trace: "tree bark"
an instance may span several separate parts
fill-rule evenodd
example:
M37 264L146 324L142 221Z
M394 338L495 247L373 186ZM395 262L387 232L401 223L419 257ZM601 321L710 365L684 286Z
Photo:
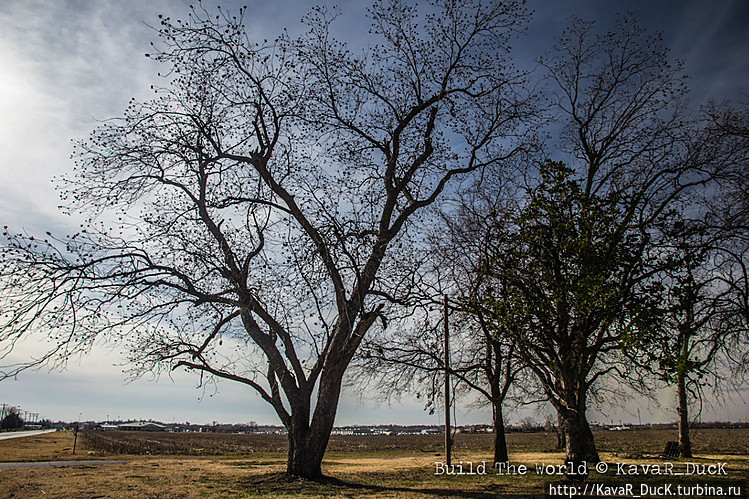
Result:
M294 421L288 429L288 440L289 446L287 464L287 474L293 476L314 480L323 477L321 466L333 426L337 407L338 397L333 401L326 397L323 401L319 396L317 402L319 409L315 409L315 415L310 425L304 420Z
M584 463L589 467L593 464L600 462L593 434L591 430L585 414L585 406L574 409L562 409L561 414L563 421L563 429L566 436L566 462L571 463L574 473L578 471Z
M677 391L678 405L677 409L678 419L678 441L680 448L680 457L692 458L691 445L689 431L688 412L686 386L686 375L680 371L677 375Z
M334 424L344 373L350 359L345 356L330 357L325 361L326 365L321 374L316 403L311 422L308 425L309 415L303 411L296 411L301 417L292 419L292 423L288 429L289 448L287 466L287 474L308 479L318 479L322 477L321 465Z
M494 464L509 461L505 432L501 401L492 401L493 415L494 445Z
M289 445L287 467L287 474L310 479L317 479L322 477L321 465L327 445L328 437L317 432L312 432L311 430L303 431L299 429L289 430L288 439Z

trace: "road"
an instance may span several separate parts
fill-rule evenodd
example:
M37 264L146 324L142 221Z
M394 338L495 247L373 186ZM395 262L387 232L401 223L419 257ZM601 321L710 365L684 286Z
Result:
M69 461L51 461L29 462L4 462L0 463L0 470L5 469L25 468L34 467L60 467L83 466L93 466L118 465L127 464L127 461L115 460L73 460Z
M51 432L55 432L55 429L49 429L47 430L40 430L24 431L14 432L0 433L0 440L30 436L38 435Z

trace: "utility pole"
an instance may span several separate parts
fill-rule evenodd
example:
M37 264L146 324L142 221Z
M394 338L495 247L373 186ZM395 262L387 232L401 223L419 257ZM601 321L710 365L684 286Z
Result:
M450 424L450 397L449 374L449 363L450 359L449 346L448 309L448 303L447 294L444 294L444 344L444 364L445 368L444 379L445 394L444 392L445 404L445 463L448 467L451 463L451 447Z

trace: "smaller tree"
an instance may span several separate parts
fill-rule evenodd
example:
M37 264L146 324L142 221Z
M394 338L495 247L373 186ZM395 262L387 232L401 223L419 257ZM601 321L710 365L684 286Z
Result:
M745 332L749 329L749 272L749 193L746 169L749 164L749 109L725 102L702 107L702 127L692 143L693 157L706 163L714 163L714 190L700 202L693 202L688 214L671 228L667 241L670 264L662 277L665 286L663 336L659 349L651 349L650 354L660 354L659 366L666 382L676 386L680 452L683 457L692 457L689 435L689 404L694 400L702 401L704 388L710 386L717 388L720 384L740 385L748 363Z
M648 365L658 365L662 378L670 385L675 385L677 393L677 422L681 457L692 457L691 444L689 433L689 405L692 400L702 400L704 387L737 380L735 365L730 366L732 359L728 349L742 350L741 324L731 302L732 288L726 285L726 272L731 272L730 266L720 265L725 260L720 256L721 248L715 246L716 241L708 239L704 225L701 221L691 223L681 222L674 225L670 233L669 266L660 276L663 287L662 309L657 329L661 332L660 339L655 341L659 348L652 348L652 344L644 345L651 360Z
M509 460L504 428L504 406L517 388L516 380L523 375L523 367L517 352L508 338L502 338L494 335L492 326L478 310L455 303L450 312L450 343L457 346L451 349L448 373L454 380L453 397L468 397L473 394L479 394L478 406L491 406L494 441L494 462L504 462ZM426 409L433 413L444 390L444 337L442 320L431 320L427 314L422 322L401 337L383 336L374 336L364 342L357 364L357 382L366 384L376 378L379 390L386 400L406 393L416 392L418 398L426 399Z
M480 299L492 284L480 270L493 255L491 233L494 218L485 215L507 210L502 205L511 199L504 188L490 188L483 184L462 194L461 201L454 213L440 212L439 230L430 234L428 255L421 284L423 298L419 308L422 319L415 322L409 314L406 334L391 335L386 331L365 341L358 365L360 378L376 377L386 397L398 396L407 390L414 390L427 398L427 408L434 410L434 405L444 391L444 373L446 369L455 380L454 391L460 397L478 396L478 406L491 406L494 441L494 463L508 461L508 452L504 428L505 405L540 397L538 393L530 394L535 386L523 364L512 336L501 333ZM449 330L451 349L449 367L444 362L444 331L442 295L449 291Z

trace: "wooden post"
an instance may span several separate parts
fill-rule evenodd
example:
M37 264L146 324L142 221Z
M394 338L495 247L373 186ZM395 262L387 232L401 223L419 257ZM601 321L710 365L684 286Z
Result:
M74 432L74 443L72 452L74 455L76 451L77 439L79 428L79 427L78 423L76 423L73 430Z
M444 294L444 366L445 366L444 381L445 393L444 391L445 403L445 464L449 466L451 463L451 447L450 424L450 397L449 374L449 362L450 358L449 349L448 307L447 294Z

